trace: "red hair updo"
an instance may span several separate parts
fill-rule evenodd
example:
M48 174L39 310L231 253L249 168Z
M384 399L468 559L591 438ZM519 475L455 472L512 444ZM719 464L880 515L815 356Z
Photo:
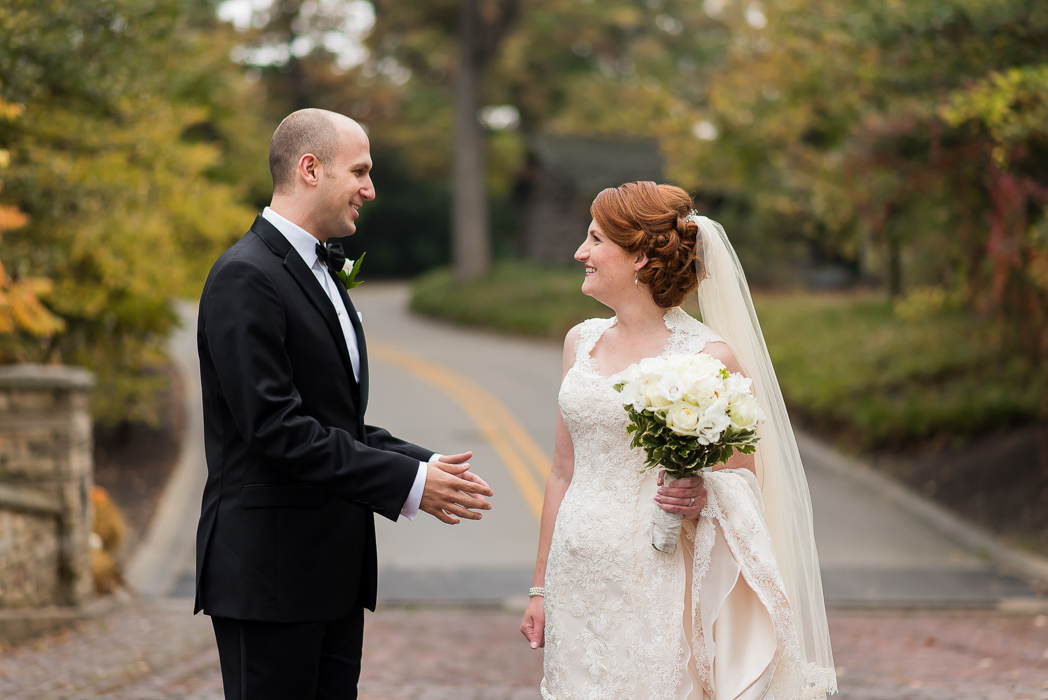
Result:
M696 223L687 219L692 208L691 198L683 189L670 185L658 185L649 181L627 183L615 188L608 188L599 193L591 205L590 213L599 228L608 238L631 254L645 253L649 261L638 273L638 281L647 286L656 304L663 309L677 306L697 288L700 277L696 269L696 246L698 227Z

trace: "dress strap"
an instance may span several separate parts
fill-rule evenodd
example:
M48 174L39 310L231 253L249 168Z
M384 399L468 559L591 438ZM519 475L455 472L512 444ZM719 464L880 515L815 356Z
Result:
M679 307L674 307L666 311L664 318L665 325L672 332L666 346L665 354L695 354L703 351L708 342L724 342L722 338L700 321L696 319Z
M616 318L591 318L581 324L578 338L575 345L575 366L581 369L596 371L596 364L592 357L591 353L597 342L607 329L614 325Z

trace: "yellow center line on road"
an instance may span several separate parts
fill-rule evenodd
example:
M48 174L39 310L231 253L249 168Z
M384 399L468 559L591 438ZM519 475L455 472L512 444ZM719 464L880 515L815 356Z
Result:
M550 459L535 442L527 431L498 399L472 380L439 363L429 360L390 344L379 341L369 341L368 346L371 355L377 359L390 363L412 374L450 398L470 417L490 445L494 448L514 479L527 505L537 519L541 516L544 486L549 470Z

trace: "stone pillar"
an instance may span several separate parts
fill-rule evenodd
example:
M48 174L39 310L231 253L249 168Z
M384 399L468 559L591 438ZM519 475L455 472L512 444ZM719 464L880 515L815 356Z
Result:
M44 605L79 606L88 600L93 592L89 545L93 517L90 494L93 485L92 428L89 407L89 392L93 384L92 374L80 368L24 364L0 366L0 609L39 607Z

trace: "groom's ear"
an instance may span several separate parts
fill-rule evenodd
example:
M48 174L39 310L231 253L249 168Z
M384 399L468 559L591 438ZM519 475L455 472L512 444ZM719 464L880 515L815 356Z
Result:
M308 186L316 186L319 182L320 171L322 166L319 160L313 154L307 153L299 159L297 167L297 173Z

